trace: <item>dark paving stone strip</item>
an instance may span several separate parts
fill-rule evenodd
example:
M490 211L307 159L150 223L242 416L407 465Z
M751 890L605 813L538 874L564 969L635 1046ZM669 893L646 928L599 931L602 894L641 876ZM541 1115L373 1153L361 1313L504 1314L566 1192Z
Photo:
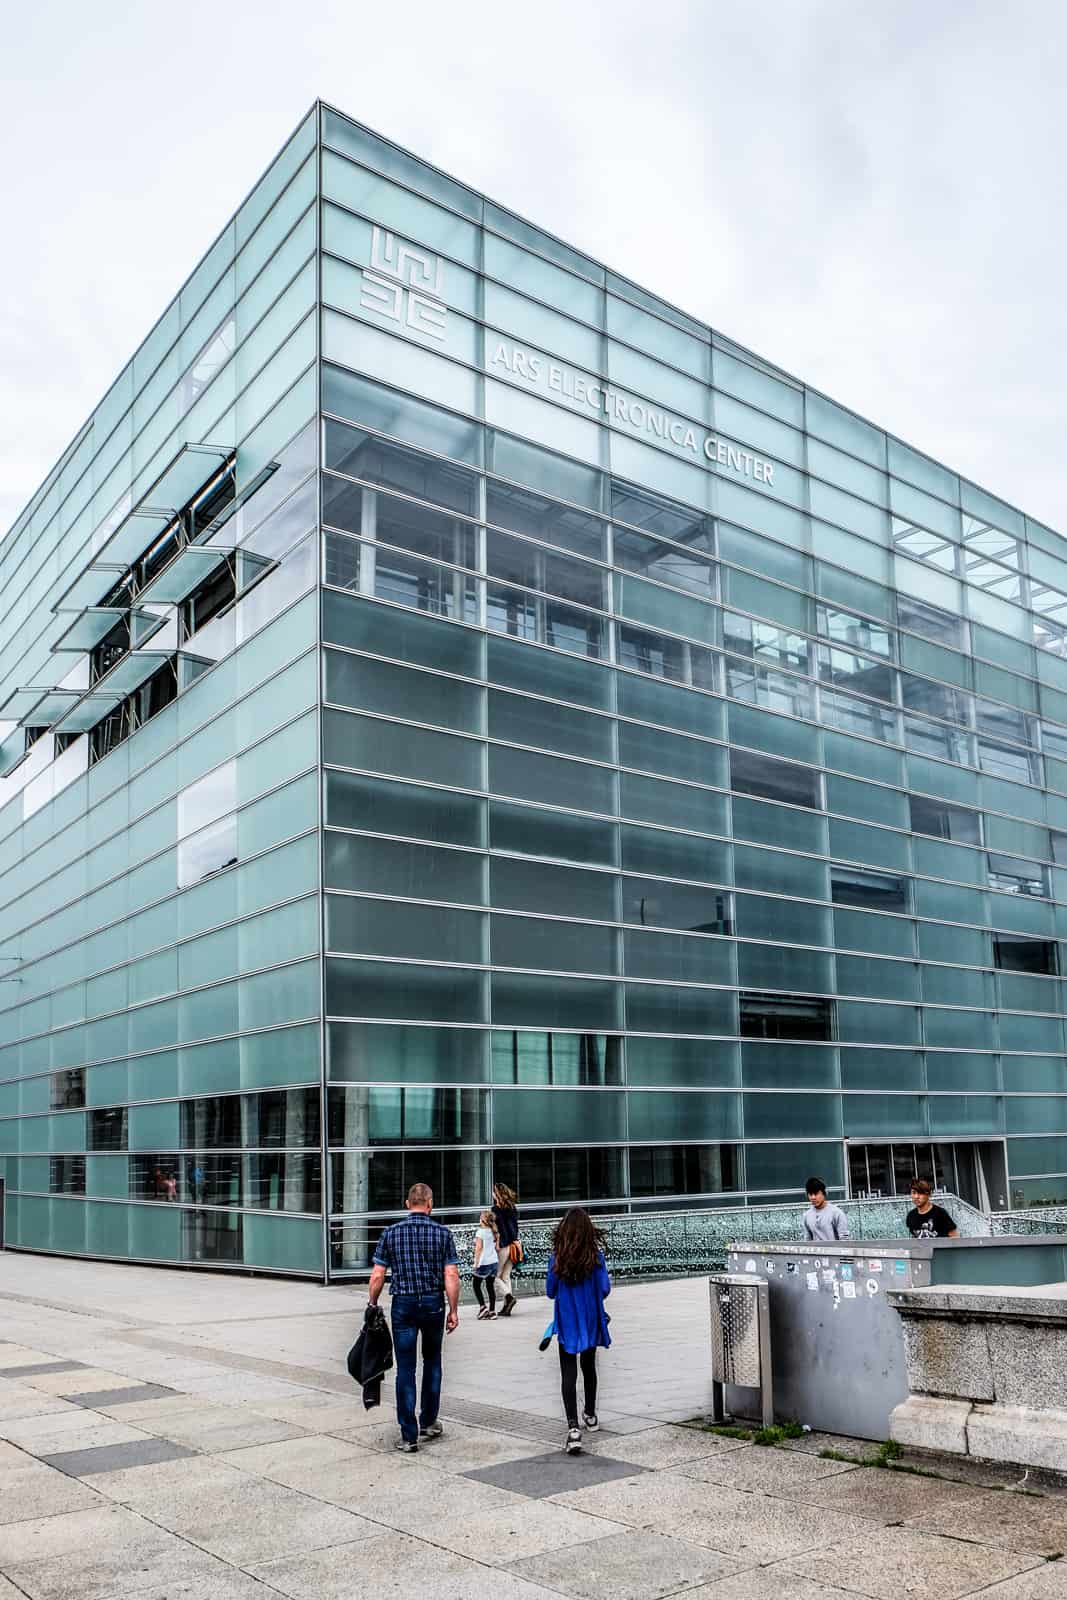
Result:
M178 1391L156 1384L146 1383L105 1390L63 1395L65 1400L86 1408L94 1408L110 1406L120 1406L125 1404L164 1398L174 1395Z
M89 1370L87 1364L72 1360L60 1360L56 1359L22 1366L0 1368L0 1377L15 1379L34 1376L80 1370Z
M498 1487L533 1498L540 1498L644 1473L644 1468L601 1455L580 1454L568 1455L560 1449L549 1454L499 1464L462 1474L466 1478Z
M94 1447L48 1455L39 1458L45 1463L73 1477L85 1477L98 1473L169 1461L195 1455L196 1451L170 1441L153 1437L115 1445Z

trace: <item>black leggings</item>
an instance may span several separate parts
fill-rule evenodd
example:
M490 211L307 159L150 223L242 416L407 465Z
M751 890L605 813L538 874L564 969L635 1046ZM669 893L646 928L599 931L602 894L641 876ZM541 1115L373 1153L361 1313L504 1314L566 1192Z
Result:
M495 1285L493 1276L482 1277L475 1274L473 1278L474 1291L480 1307L485 1307L485 1297L482 1285L488 1294L488 1307L490 1311L495 1310Z
M578 1423L577 1390L577 1374L580 1361L583 1380L585 1404L584 1410L587 1415L595 1416L597 1395L596 1347L589 1348L576 1355L566 1351L560 1343L559 1352L563 1406L569 1426L576 1427Z

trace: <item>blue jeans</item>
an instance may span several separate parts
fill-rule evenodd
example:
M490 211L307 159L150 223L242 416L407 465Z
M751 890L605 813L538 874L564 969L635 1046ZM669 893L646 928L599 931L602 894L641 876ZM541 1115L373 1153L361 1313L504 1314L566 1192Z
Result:
M445 1319L445 1300L442 1292L422 1295L396 1295L392 1297L391 1318L396 1366L396 1394L397 1416L403 1438L408 1442L418 1442L420 1425L424 1430L437 1420L442 1380L442 1362L441 1357ZM420 1414L416 1420L416 1362L420 1333L422 1341L422 1377Z

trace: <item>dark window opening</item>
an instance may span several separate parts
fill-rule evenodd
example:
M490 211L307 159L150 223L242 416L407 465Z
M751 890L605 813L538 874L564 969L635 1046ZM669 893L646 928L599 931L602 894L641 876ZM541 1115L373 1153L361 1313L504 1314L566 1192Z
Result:
M994 964L996 968L1004 971L1054 976L1058 974L1058 948L1055 941L1034 939L1002 933L993 933Z
M168 661L136 692L134 699L136 710L136 719L139 726L154 716L177 697L177 676L173 663Z
M192 506L187 515L190 541L195 543L204 538L211 526L233 502L236 497L236 488L233 467L224 472L202 495Z
M123 742L133 730L133 720L131 714L131 702L126 700L110 713L90 731L90 764L101 759Z
M129 652L131 646L129 617L123 617L116 623L90 653L90 685L94 684L125 655Z
M925 796L913 795L909 797L911 828L915 832L958 842L981 845L981 818L980 813Z
M180 1106L181 1144L189 1148L212 1149L242 1146L241 1096L237 1095L218 1096L182 1101Z
M744 750L731 748L730 753L730 784L735 791L759 797L812 808L821 807L818 773L811 769L776 760Z
M793 1040L830 1040L834 1038L834 1001L823 997L785 996L755 992L742 992L739 997L740 1035L746 1038Z
M624 1199L626 1192L624 1151L609 1147L585 1149L495 1150L493 1154L493 1179L506 1183L520 1194L525 1204L569 1205L601 1200Z
M635 1198L675 1195L715 1194L737 1190L739 1186L739 1147L731 1145L691 1145L682 1146L632 1147L630 1153L630 1193Z
M906 912L909 908L909 879L897 876L834 865L831 870L832 901L836 904L868 909Z
M127 1129L127 1108L121 1107L89 1111L87 1118L87 1148L92 1151L124 1151L128 1148Z
M49 1192L55 1194L73 1194L84 1195L86 1188L86 1177L85 1156L67 1156L50 1157Z
M270 1091L244 1096L245 1144L250 1147L297 1147L318 1145L320 1138L320 1095L317 1087Z
M184 638L189 638L231 605L236 600L236 583L231 564L224 560L215 571L182 603L182 633Z

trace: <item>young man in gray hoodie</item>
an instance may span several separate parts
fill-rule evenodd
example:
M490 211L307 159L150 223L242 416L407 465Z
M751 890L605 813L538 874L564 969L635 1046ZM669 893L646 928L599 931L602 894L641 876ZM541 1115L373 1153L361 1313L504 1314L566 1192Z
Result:
M810 1204L803 1220L807 1240L831 1242L849 1239L848 1219L842 1209L828 1200L824 1182L816 1177L810 1177L806 1185L806 1191Z

